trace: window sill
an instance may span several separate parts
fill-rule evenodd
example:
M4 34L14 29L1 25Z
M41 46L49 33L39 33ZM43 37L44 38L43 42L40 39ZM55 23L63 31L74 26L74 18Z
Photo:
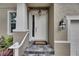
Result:
M15 32L26 32L30 30L26 29L28 30L19 30L16 29L12 31Z

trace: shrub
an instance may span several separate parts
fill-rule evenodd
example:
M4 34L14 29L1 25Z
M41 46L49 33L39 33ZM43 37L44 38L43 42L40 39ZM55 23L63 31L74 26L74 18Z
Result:
M5 36L3 36L2 40L3 39L1 43L0 44L0 50L6 49L6 48L10 47L13 43L13 37L9 35Z

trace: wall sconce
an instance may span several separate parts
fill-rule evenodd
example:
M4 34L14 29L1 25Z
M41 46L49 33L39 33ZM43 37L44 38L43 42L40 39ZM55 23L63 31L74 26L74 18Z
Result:
M64 30L66 28L66 24L64 20L62 19L59 23L58 27L59 31Z

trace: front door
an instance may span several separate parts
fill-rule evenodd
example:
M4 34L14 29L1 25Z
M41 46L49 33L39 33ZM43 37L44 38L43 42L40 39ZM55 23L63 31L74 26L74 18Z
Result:
M39 13L39 10L31 10L29 13L29 30L30 34L29 37L29 41L41 40L45 40L48 41L48 14L47 10L41 10Z

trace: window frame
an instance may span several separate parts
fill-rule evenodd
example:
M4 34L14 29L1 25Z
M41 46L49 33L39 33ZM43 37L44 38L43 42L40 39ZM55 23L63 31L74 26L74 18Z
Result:
M7 13L7 33L8 35L12 35L10 25L11 27L9 18L10 16L10 12L17 12L14 10L9 10Z

